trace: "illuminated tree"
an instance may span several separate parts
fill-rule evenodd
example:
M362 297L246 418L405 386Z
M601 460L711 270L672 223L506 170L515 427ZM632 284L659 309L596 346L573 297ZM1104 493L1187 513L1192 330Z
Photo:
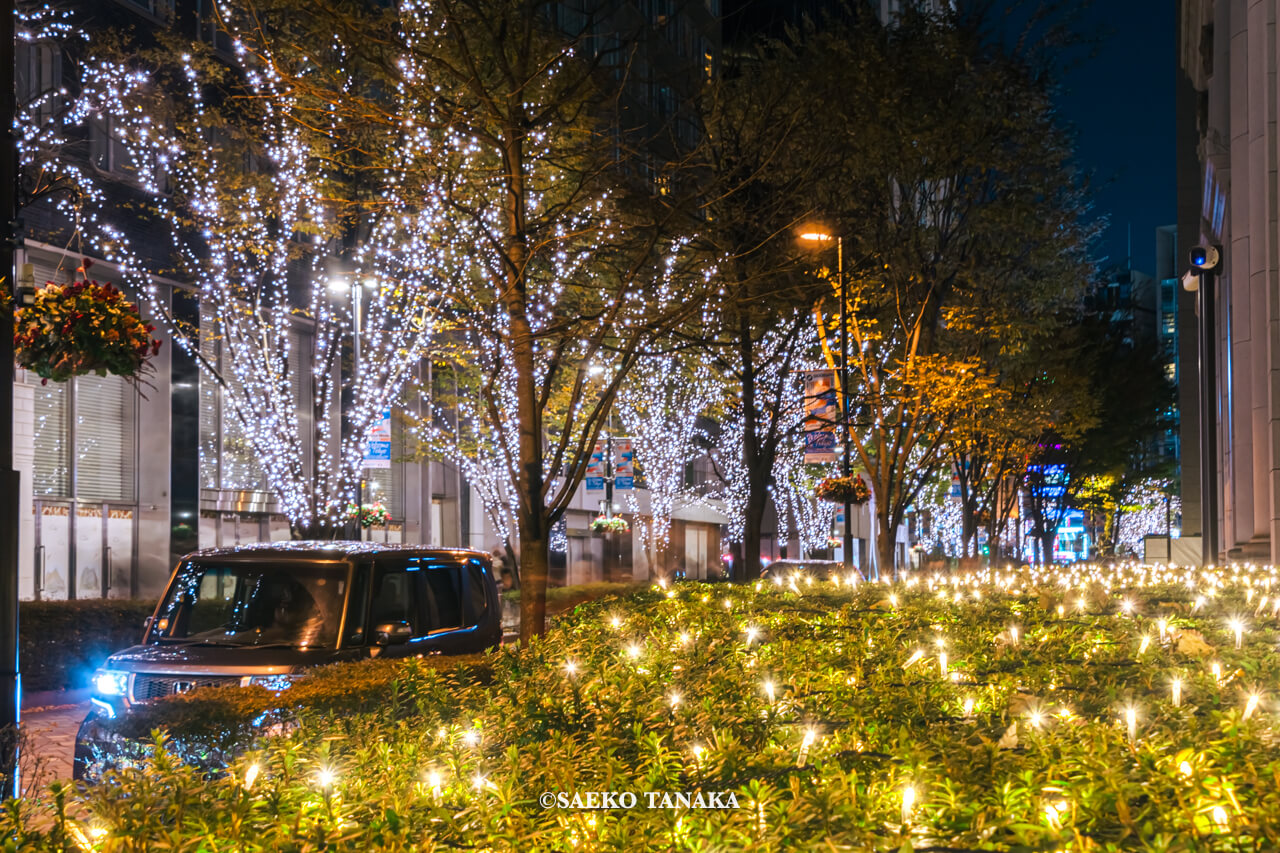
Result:
M841 27L827 27L810 45L832 73L830 104L844 157L817 199L844 238L851 363L850 396L854 449L875 493L880 570L895 567L895 535L908 510L945 461L947 438L961 412L979 402L1000 376L975 339L989 338L998 346L1019 348L1029 323L1020 322L1078 289L1071 282L1088 277L1084 195L1072 168L1071 140L1058 125L1045 75L1019 43L1011 47L994 35L995 19L942 5L908 4L888 27L866 17L854 33ZM823 321L829 345L838 325L839 293Z
M706 502L706 494L686 482L686 470L708 439L698 421L721 400L724 392L722 381L704 364L670 355L641 357L630 378L619 390L616 411L624 432L632 438L636 463L642 468L649 495L650 513L644 532L645 549L651 566L663 572L668 571L671 518L681 508ZM628 497L637 511L633 491Z
M747 387L726 408L721 438L713 455L721 481L720 495L729 521L726 539L738 547L738 554L749 554L753 542L758 559L761 519L771 498L787 533L794 527L810 548L825 543L830 520L828 515L818 543L821 511L816 505L801 506L812 499L812 491L800 493L809 477L803 462L801 425L804 417L801 372L817 366L813 357L816 347L811 316L805 311L795 311L758 336L750 332L751 346L743 348L738 360L730 362L729 374ZM741 577L742 567L735 564L735 578ZM756 470L767 462L768 468ZM752 487L757 479L761 487Z
M332 537L342 530L360 481L364 439L375 419L396 403L405 384L414 377L431 327L441 258L405 248L440 227L440 209L395 203L398 172L358 176L340 154L342 147L373 141L390 149L404 146L406 133L389 127L379 139L353 138L337 115L316 124L309 93L279 70L305 61L296 54L252 53L241 43L229 68L193 47L176 67L166 64L164 51L122 59L105 54L85 72L83 103L89 120L107 124L107 134L128 153L129 170L146 193L146 224L170 238L173 266L197 288L203 316L198 328L177 321L152 277L169 270L132 246L128 229L99 212L88 229L100 249L148 299L174 339L221 389L225 413L233 420L297 536ZM356 301L361 302L359 364L349 366L342 429L334 416L341 393L343 346L352 337ZM342 199L357 190L385 202L354 213ZM348 247L355 232L363 239Z

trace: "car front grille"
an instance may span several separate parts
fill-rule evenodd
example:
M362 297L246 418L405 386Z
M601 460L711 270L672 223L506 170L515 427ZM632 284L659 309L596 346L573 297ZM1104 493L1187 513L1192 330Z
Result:
M179 675L163 675L137 674L134 678L132 693L134 702L144 702L180 693L186 693L199 687L239 685L241 678L237 676Z

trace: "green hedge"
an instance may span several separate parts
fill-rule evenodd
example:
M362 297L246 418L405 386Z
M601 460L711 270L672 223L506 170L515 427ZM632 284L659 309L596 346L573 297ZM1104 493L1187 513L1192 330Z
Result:
M135 644L141 639L144 622L155 611L155 600L87 599L74 601L24 601L19 604L20 634L20 661L23 689L27 692L88 687L92 673L111 653Z
M643 584L618 582L592 582L590 583L561 587L548 587L546 594L547 611L552 614L567 611L580 604L609 596L629 594L643 588ZM510 590L501 594L505 600L518 604L520 600L520 590Z
M99 785L0 808L0 841L23 851L93 850L108 853L157 849L231 853L271 851L596 850L788 850L1209 851L1280 849L1279 655L1280 628L1262 570L1225 570L1166 578L1177 585L1137 586L1151 574L1119 570L1100 585L1073 569L969 586L810 585L730 587L688 583L581 606L533 643L463 660L429 658L335 666L279 694L228 689L166 703L126 725L166 724L175 740ZM184 763L171 748L219 733L249 750L214 778ZM608 809L542 803L541 796L632 791L639 805ZM682 794L733 795L732 809L664 808L660 796ZM1237 650L1230 619L1248 621ZM1180 704L1170 698L1172 677L1183 679Z

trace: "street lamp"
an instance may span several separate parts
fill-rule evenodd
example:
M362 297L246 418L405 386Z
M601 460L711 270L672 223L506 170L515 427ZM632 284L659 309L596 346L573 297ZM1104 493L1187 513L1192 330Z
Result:
M808 226L799 234L800 240L823 247L834 240L836 251L837 290L840 303L840 363L839 367L842 438L842 476L847 479L851 474L851 451L850 416L848 402L848 306L845 289L845 277L843 271L843 243L841 235L834 235L828 231L815 226ZM851 516L852 505L847 493L844 501L843 554L846 574L853 569L852 552L853 542Z
M363 286L372 289L378 284L373 277L365 278L362 282L354 276L345 277L336 275L329 280L328 286L331 292L337 294L346 291L350 301L352 322L352 365L351 380L349 390L351 407L357 406L358 401L358 387L360 372L361 351ZM348 538L359 538L359 515L364 505L365 480L363 461L358 475L357 517Z
M1220 246L1194 246L1189 253L1190 268L1183 278L1184 289L1196 293L1199 321L1198 340L1199 358L1201 513L1202 561L1205 566L1215 564L1218 558L1216 433L1217 423L1215 280L1222 266L1222 250Z

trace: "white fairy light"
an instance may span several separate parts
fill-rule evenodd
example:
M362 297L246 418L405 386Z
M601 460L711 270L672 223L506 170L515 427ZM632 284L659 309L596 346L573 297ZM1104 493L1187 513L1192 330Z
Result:
M910 824L912 820L912 816L917 797L917 793L914 787L910 786L906 786L902 791L901 796L901 822L905 825Z
M259 763L252 763L246 770L243 783L243 788L247 791L253 788L254 783L259 775L261 769Z

